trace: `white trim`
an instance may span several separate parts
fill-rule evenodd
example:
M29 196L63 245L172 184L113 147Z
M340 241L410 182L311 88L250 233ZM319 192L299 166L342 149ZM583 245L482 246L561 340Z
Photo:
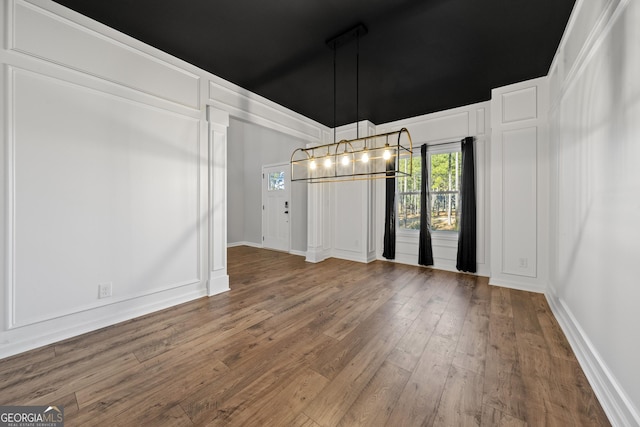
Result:
M256 243L245 241L241 241L237 242L231 242L227 244L227 248L243 246L245 246L257 248L263 248L263 245L260 243Z
M565 335L601 405L613 426L640 426L640 413L626 394L589 339L564 301L548 291L545 295L551 309Z
M128 320L139 317L197 299L206 295L205 290L199 283L186 292L181 288L179 295L167 295L163 299L161 293L140 298L133 298L116 304L121 308L116 308L112 305L100 307L96 309L82 312L49 321L49 326L53 322L61 324L58 326L38 327L29 325L24 328L33 330L34 334L23 334L13 340L0 346L0 359L7 357L93 331ZM172 294L175 288L164 292L166 294Z
M225 268L225 273L221 274L216 271L211 271L207 291L207 295L210 297L230 290L229 282L229 278Z
M340 249L333 248L330 253L329 257L352 261L357 262L365 263L369 263L375 260L375 256L373 257L367 255L367 254L360 251L352 251Z
M559 90L555 97L551 102L550 111L554 111L559 105L564 96L578 80L597 52L604 39L609 35L612 28L615 23L629 3L629 0L609 0L607 4L602 8L601 13L581 47L573 62L570 64L570 70L562 69L563 74L559 76ZM551 76L555 70L559 70L560 65L564 66L564 52L568 35L571 34L582 9L587 4L586 0L577 0L564 33L549 70L548 75Z
M490 277L490 273L484 264L478 264L478 270L476 273L464 272L457 270L455 260L451 260L436 258L434 258L434 265L430 266L423 266L417 263L418 254L412 255L396 253L396 259L385 259L380 253L376 259L380 261L388 262L419 267L429 268L435 270L446 271L450 272L489 278Z
M501 277L498 278L494 277L490 277L489 281L489 285L497 286L502 287L530 292L539 293L544 294L547 286L543 284L531 283L514 279L514 277L505 278Z
M314 248L309 248L306 253L305 262L316 263L321 262L331 257L328 250L324 250L321 248L318 249Z
M307 254L306 251L292 250L290 250L289 253L290 254L292 255L306 257Z

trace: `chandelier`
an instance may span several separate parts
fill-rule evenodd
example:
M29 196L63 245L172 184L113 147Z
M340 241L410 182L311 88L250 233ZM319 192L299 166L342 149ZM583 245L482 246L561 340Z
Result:
M291 155L291 181L306 181L312 183L397 177L411 175L412 155L412 142L409 132L405 127L397 131L390 132L307 148L298 148ZM406 170L400 170L400 157L409 159Z
M292 153L290 162L291 168L291 181L306 181L310 183L361 180L407 176L412 175L412 156L413 148L410 134L406 128L376 135L359 137L359 110L358 106L359 90L359 37L367 33L366 27L362 23L354 27L330 39L326 43L334 52L333 68L334 90L333 96L334 124L333 128L334 138L334 143L304 148L298 148ZM356 139L336 141L336 52L338 47L353 39L357 40L356 61ZM406 170L400 170L400 158L408 159Z

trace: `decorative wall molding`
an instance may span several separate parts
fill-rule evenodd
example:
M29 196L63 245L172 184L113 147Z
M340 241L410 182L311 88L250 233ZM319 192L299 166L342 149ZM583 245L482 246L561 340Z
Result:
M548 282L548 194L549 190L548 153L548 79L543 77L498 88L492 90L491 113L492 118L491 159L491 275L490 284L543 292Z
M638 407L637 362L627 354L620 358L621 350L627 351L627 341L634 332L634 304L627 302L637 300L637 290L629 280L635 273L632 265L615 265L607 253L627 253L638 232L637 227L622 227L624 236L609 229L609 224L593 214L603 209L597 195L614 194L607 208L613 210L626 204L627 194L633 194L633 186L626 183L637 181L637 172L632 167L633 150L637 137L637 124L620 117L631 117L637 102L638 85L635 77L638 64L637 48L640 7L637 2L626 0L577 0L550 69L552 152L552 207L550 211L553 221L552 254L554 266L546 297L575 354L610 421L615 426L640 426L640 411ZM600 235L618 237L601 243L597 262L582 249L601 242ZM616 181L624 184L605 184L609 173L618 173Z
M596 2L585 0L577 0L562 38L551 65L549 73L552 98L550 110L553 112L559 105L561 100L579 79L593 58L599 47L610 32L617 19L626 9L630 0L612 0ZM585 40L573 39L582 35L574 34L576 28L581 26L591 28ZM591 11L587 12L589 7L597 6L596 14Z
M23 0L14 0L10 45L12 50L57 64L63 67L75 70L180 104L198 110L200 105L199 94L200 77L195 74L111 38ZM120 65L127 64L127 68Z
M537 87L533 86L508 92L502 93L502 124L504 124L538 118L537 91Z

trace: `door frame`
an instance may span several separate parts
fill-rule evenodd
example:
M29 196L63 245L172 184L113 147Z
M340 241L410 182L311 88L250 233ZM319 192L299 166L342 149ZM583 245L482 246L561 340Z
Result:
M287 161L286 163L278 163L262 165L261 170L262 175L261 190L261 203L262 207L261 216L261 234L263 239L262 246L264 249L265 223L264 219L265 211L265 169L269 168L282 167L285 171L287 178L288 185L285 186L286 198L288 202L289 219L288 224L288 248L286 252L290 253L292 245L291 226L293 216L291 196L292 196L291 187L291 170L290 165ZM277 250L271 248L266 249Z

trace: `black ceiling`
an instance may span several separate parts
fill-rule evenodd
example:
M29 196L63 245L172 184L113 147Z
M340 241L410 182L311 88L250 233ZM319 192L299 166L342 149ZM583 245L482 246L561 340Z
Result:
M576 0L218 0L192 0L181 2L174 0L56 0L61 4L328 126L334 125L333 90L333 51L325 44L326 40L362 22L369 30L359 41L359 119L367 119L376 124L488 100L492 88L546 75ZM356 43L352 42L337 49L337 125L354 122L356 118Z

